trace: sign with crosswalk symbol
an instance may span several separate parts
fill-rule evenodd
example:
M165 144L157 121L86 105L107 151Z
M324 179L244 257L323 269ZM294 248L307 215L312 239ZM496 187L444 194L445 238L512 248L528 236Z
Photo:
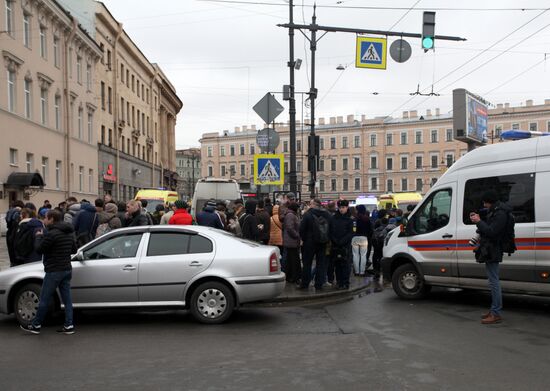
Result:
M284 185L284 154L258 154L254 156L254 183L258 185Z
M387 38L375 38L371 37L357 36L356 45L356 68L386 69L387 47Z

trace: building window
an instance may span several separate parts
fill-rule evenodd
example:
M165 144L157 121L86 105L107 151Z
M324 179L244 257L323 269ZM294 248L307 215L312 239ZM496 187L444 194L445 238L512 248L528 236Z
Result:
M29 173L33 172L34 170L34 155L31 153L27 153L26 156L26 172Z
M41 165L42 171L42 177L44 181L44 183L47 183L49 159L46 157L42 157L42 167Z
M255 146L254 144L250 144L250 154L253 155L255 154Z
M47 49L46 32L46 28L41 26L40 29L39 35L40 37L40 54L42 58L46 59L47 53Z
M401 145L406 145L408 143L407 138L407 132L402 132L401 135Z
M377 157L375 156L371 156L370 161L371 159L371 169L377 169Z
M319 162L319 170L317 171L324 171L325 161L322 159L320 159Z
M513 123L512 126L512 130L519 130L520 128L520 127L519 123Z
M106 103L105 94L105 82L101 81L100 86L101 104L102 111L103 110L105 110L106 106L105 101Z
M32 85L30 80L25 79L24 82L24 93L25 113L25 117L30 119L32 115L31 114L32 110L31 105L32 100L31 97L31 85Z
M550 121L547 121L547 132L550 132Z
M302 171L302 161L297 161L296 164L297 169L296 167L296 169L298 173L301 173Z
M336 149L336 139L335 137L331 137L330 140L330 149Z
M245 146L246 145L242 144L240 146L240 155L245 155Z
M393 181L392 179L388 179L387 182L386 187L386 191L389 192L393 192Z
M446 157L446 167L449 168L453 164L454 160L454 156L451 154L447 154Z
M354 148L360 148L360 137L361 136L358 135L354 136Z
M246 168L245 164L241 164L240 167L240 174L241 176L245 176L246 174Z
M130 87L130 76L128 68L126 71L126 77L125 77L127 89L128 88Z
M286 153L288 152L288 141L283 141L283 152Z
M86 69L86 79L87 91L91 91L92 89L92 82L91 65L89 64L87 64Z
M223 157L225 156L225 146L221 146L220 149L220 156Z
M133 74L131 77L131 86L132 92L135 92L135 77Z
M434 186L436 184L437 180L437 178L431 178L431 186Z
M112 66L112 61L111 52L108 48L107 53L107 67L110 71Z
M213 150L212 146L208 146L207 149L207 157L212 157L213 155Z
M79 166L79 191L81 192L83 191L84 175L84 168L83 166Z
M431 130L431 143L437 143L438 141L438 130Z
M402 156L401 159L401 170L407 170L408 166L408 158L406 156Z
M422 169L423 161L423 157L421 156L416 156L415 161L415 165L416 169Z
M124 75L125 77L124 70L124 65L122 62L120 65L120 75L121 83L125 84L124 83L125 81Z
M40 99L41 115L41 123L44 125L48 124L47 123L47 119L48 101L47 103L48 97L48 91L42 88L41 93Z
M10 148L9 151L9 164L14 166L18 165L18 150L13 148Z
M13 71L8 70L7 72L8 94L8 110L11 112L15 112L15 106L16 101L15 90L15 72Z
M107 98L107 105L109 114L112 114L112 88L110 87L108 87L107 93L108 91ZM139 121L139 116L138 118L138 123ZM138 126L139 128L139 125Z
M537 131L538 127L538 124L536 122L532 122L530 123L529 124L529 131Z
M213 176L213 168L212 166L208 166L208 175L206 176L211 177Z
M355 178L354 181L354 190L356 191L360 191L360 184L361 182L360 178Z
M343 189L341 190L346 191L348 191L348 185L349 187L348 182L349 182L348 179L344 178L342 184Z
M103 124L101 127L100 142L101 144L105 144L105 127ZM122 150L124 150L124 145L125 141L124 136L122 136Z
M348 160L347 158L343 158L342 163L342 169L343 171L347 171L348 169Z
M336 159L331 159L331 171L336 171Z
M54 60L54 66L58 68L60 67L60 50L59 45L60 41L58 37L54 37L53 43L53 47L54 53L53 52Z
M88 142L92 143L93 139L93 115L92 113L88 113Z
M378 178L374 177L375 178L371 178L371 191L375 191L378 190Z
M230 156L235 156L235 147L236 146L232 145L230 147Z
M453 129L446 129L446 141L448 142L452 142L453 140Z
M408 190L408 179L406 178L402 178L401 183L401 191L405 192L406 191Z
M289 172L289 164L290 163L286 162L284 164L284 170L285 174ZM251 166L252 172L251 170L251 175L253 175L253 166Z
M416 131L415 134L415 144L422 144L422 131Z
M30 17L28 14L24 14L23 19L23 25L24 29L23 30L23 42L25 47L30 48L31 41L30 34Z
M331 191L336 191L337 185L337 180L335 179L331 179Z
M360 159L359 157L355 157L354 160L354 169L356 170L360 170Z
M89 191L90 193L94 192L93 180L94 178L93 169L89 169Z
M78 122L77 126L78 134L78 138L81 139L83 138L83 109L81 108L79 108L78 112L78 116L77 120Z
M320 146L320 150L324 150L324 138L320 137L319 142ZM549 123L549 128L550 126L550 121Z
M61 182L61 162L62 161L56 160L56 165L55 169L56 173L55 178L56 176L56 189L58 189L62 186L60 186Z
M500 138L502 133L502 125L495 125L494 133L494 137L496 138Z
M226 166L224 165L222 165L220 169L221 175L223 178L226 174Z
M370 137L370 145L371 147L375 147L377 143L376 136L376 134L371 134Z
M297 152L301 152L302 150L302 144L301 140L297 140L296 146L296 150Z
M343 138L342 136L342 147L343 149L347 149L348 147L348 137L344 136Z
M416 181L416 189L414 189L418 192L422 192L423 190L423 182L422 178L417 178Z
M55 129L60 131L61 127L61 96L57 95L56 95L54 99L55 123Z
M393 159L392 157L388 157L386 160L386 170L390 171L393 170Z
M432 155L431 158L431 167L432 169L436 169L438 166L438 156L436 155Z
M13 8L12 10L13 1L11 0L5 0L6 20L6 31L9 35L13 35Z
M325 190L325 180L320 180L319 183L319 188L320 192L324 192Z
M391 146L393 143L393 135L392 133L388 133L386 136L386 144L387 146Z
M82 59L79 55L77 58L77 82L80 84L82 84Z

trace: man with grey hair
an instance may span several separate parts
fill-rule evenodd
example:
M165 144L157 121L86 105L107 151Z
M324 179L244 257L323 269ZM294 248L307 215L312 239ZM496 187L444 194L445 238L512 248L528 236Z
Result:
M176 209L175 203L174 202L170 202L169 205L169 211L165 213L164 214L161 218L160 223L160 225L168 225L171 217L173 216Z

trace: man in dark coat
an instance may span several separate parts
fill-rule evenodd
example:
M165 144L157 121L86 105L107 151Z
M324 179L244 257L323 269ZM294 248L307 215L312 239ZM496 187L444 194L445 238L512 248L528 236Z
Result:
M266 245L269 243L270 235L271 224L271 220L269 212L265 209L265 205L264 201L260 200L257 205L256 213L256 217L258 221L259 228L259 239L261 243Z
M76 232L77 242L78 246L82 246L87 243L94 239L97 228L99 224L99 218L97 214L97 211L95 206L88 203L82 202L80 211L73 220L73 225Z
M337 204L338 208L330 222L331 254L331 258L335 267L336 281L339 289L349 289L350 279L350 257L351 243L353 236L353 222L349 210L349 202L346 200L338 200Z
M320 227L324 227L330 223L331 217L329 213L321 207L321 203L319 199L314 199L310 201L310 207L304 215L300 225L300 236L303 242L303 260L302 279L300 289L307 289L311 281L311 270L314 257L316 261L315 283L314 285L317 290L322 290L324 284L326 280L327 268L327 262L325 253L328 242L328 231L327 238L321 238L322 234Z
M21 211L25 206L23 202L18 200L13 203L11 207L8 211L5 218L7 227L6 237L6 241L10 263L11 266L16 266L17 264L16 255L14 247L14 241L21 217L20 215Z
M126 210L125 227L139 226L143 226L148 225L148 221L147 216L142 213L141 208L141 203L135 200L131 200L127 202Z
M36 218L36 213L24 207L21 212L21 220L14 239L14 245L17 265L34 262L42 260L42 255L35 250L34 245L36 237L36 233L44 228L42 221Z
M51 210L47 212L44 223L47 228L45 232L41 230L36 233L35 247L37 252L43 255L43 259L45 274L40 295L39 307L36 316L29 325L25 326L21 325L22 330L35 334L39 334L51 300L58 288L65 308L65 319L64 326L58 332L66 334L73 334L75 331L73 323L73 312L70 288L70 282L72 277L71 254L76 253L77 249L73 225L62 221L62 214L56 210Z
M239 224L241 228L241 233L243 238L258 242L260 233L258 227L258 221L255 215L257 205L257 201L251 199L246 201L245 206L245 211L239 218Z
M201 212L197 213L196 218L197 224L203 226L207 226L223 230L224 227L219 215L216 212L216 202L213 200L209 200Z
M490 311L482 316L482 324L492 324L501 322L502 296L499 278L499 264L503 258L503 244L502 240L506 231L508 217L511 212L511 208L507 205L499 201L497 192L494 190L488 190L483 194L482 199L483 205L488 211L485 221L480 218L479 214L474 212L470 213L470 218L472 222L476 224L478 232L480 236L478 254L477 258L479 262L485 263L485 267L491 292L492 300Z

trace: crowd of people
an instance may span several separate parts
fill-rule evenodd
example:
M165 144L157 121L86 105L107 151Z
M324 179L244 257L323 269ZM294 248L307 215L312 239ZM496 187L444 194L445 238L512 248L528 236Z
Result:
M38 209L34 204L15 201L6 215L8 252L11 266L38 261L42 258L34 246L36 234L44 229L44 220L48 211L55 210L60 213L62 221L73 226L77 245L81 246L102 235L122 227L165 224L182 225L195 224L225 230L239 237L260 243L279 247L282 257L282 266L288 282L297 284L298 289L307 289L312 281L318 291L330 285L343 290L349 288L351 271L360 276L371 273L379 277L384 237L399 224L404 212L400 210L375 210L370 213L363 204L351 209L347 200L343 199L323 205L317 198L306 202L298 202L294 193L287 193L284 197L274 204L267 198L263 200L248 199L245 203L241 200L227 201L210 199L193 219L189 211L189 206L185 201L179 200L168 205L157 205L154 212L147 211L147 200L131 200L127 202L115 202L109 194L92 202L71 197L54 208L48 200Z

